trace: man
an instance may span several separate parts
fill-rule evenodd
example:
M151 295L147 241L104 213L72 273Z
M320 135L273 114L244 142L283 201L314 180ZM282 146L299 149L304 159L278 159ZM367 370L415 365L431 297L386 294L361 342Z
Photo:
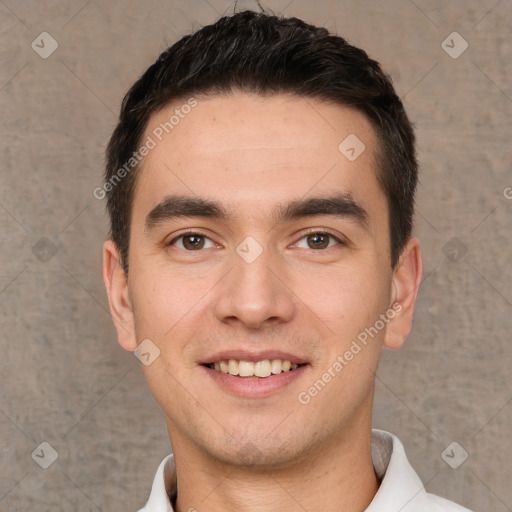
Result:
M370 429L375 376L382 346L399 349L409 332L422 272L419 243L411 234L417 171L413 131L398 96L377 63L339 37L300 21L246 11L221 20L185 37L166 50L128 92L108 148L105 189L111 221L111 239L105 242L103 271L110 307L121 347L138 353L150 390L164 412L173 453L159 466L145 511L372 511L464 511L462 507L427 493L407 461L400 441L389 433Z

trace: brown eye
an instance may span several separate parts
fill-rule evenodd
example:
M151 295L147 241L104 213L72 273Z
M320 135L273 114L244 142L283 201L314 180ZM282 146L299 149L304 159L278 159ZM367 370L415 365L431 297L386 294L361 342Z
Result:
M200 249L204 247L204 237L200 235L188 235L183 237L183 245L185 248L189 250L193 250Z
M300 248L307 249L322 250L329 249L334 246L339 245L344 245L342 241L337 237L327 232L317 231L304 235L295 245Z
M188 233L179 236L173 239L169 244L171 246L175 246L181 249L188 251L198 251L202 249L213 247L214 243L206 236L198 233Z
M307 236L307 241L309 248L314 249L323 249L328 248L331 236L327 234L321 233L315 233Z

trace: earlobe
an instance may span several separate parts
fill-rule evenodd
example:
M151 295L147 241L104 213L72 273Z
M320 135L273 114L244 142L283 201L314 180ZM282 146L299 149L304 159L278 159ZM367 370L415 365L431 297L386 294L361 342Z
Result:
M388 348L393 349L397 349L401 347L411 329L416 300L420 285L423 271L422 261L419 243L418 239L414 237L410 239L402 252L400 259L393 273L392 284L392 293L391 304L400 304L400 309L393 306L396 314L387 327L383 345Z
M121 264L119 251L116 244L111 240L106 240L103 246L103 259L102 274L108 297L111 316L117 332L119 344L127 351L133 351L137 348L136 338L134 330L134 320L132 306L126 275Z

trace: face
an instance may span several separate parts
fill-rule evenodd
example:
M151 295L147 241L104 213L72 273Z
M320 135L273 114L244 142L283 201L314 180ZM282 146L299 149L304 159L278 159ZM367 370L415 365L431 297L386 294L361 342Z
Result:
M151 391L165 413L173 447L189 446L226 463L283 465L365 427L370 419L374 376L383 342L400 320L397 308L390 310L400 284L390 265L389 217L386 198L376 179L376 136L369 121L357 111L313 100L280 95L265 98L243 94L205 99L197 96L197 104L161 141L154 135L181 105L173 104L152 116L143 140L150 136L156 143L143 162L134 198L129 255L129 276L118 303L118 330L121 345L130 351L147 338L161 353L149 366L142 366ZM352 134L352 147L366 149L357 157L340 143Z

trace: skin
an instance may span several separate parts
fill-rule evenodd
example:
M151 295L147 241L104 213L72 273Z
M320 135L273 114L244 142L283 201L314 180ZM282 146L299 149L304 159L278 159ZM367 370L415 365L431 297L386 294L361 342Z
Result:
M131 229L128 277L124 274L115 244L109 240L104 245L103 275L120 345L131 352L147 337L160 349L160 355L150 366L142 366L151 391L164 412L175 457L179 489L176 510L241 511L363 511L379 489L371 461L370 440L374 379L382 347L399 348L410 330L422 269L418 239L410 239L395 269L391 269L387 200L375 177L377 138L369 121L359 111L315 100L281 95L266 97L237 93L229 96L197 97L198 105L145 158L135 193ZM309 362L298 378L276 392L261 398L240 397L223 389L208 376L199 362L216 351L241 348L250 351L276 349L294 354ZM366 228L351 217L313 216L277 223L270 215L276 204L307 197L329 196L334 192L349 194L369 214ZM185 194L218 201L234 215L229 221L199 217L171 219L146 230L145 217L166 196L172 194ZM307 405L300 404L296 396L310 387L347 350L360 332L371 326L397 301L402 309ZM337 148L348 134L356 134L367 148L355 161L349 161ZM250 265L236 253L237 246L250 235L264 250ZM188 229L206 235L204 249L186 250L183 239L168 244ZM339 237L322 250L310 245L309 227ZM171 116L178 104L172 104L151 117L145 136Z

